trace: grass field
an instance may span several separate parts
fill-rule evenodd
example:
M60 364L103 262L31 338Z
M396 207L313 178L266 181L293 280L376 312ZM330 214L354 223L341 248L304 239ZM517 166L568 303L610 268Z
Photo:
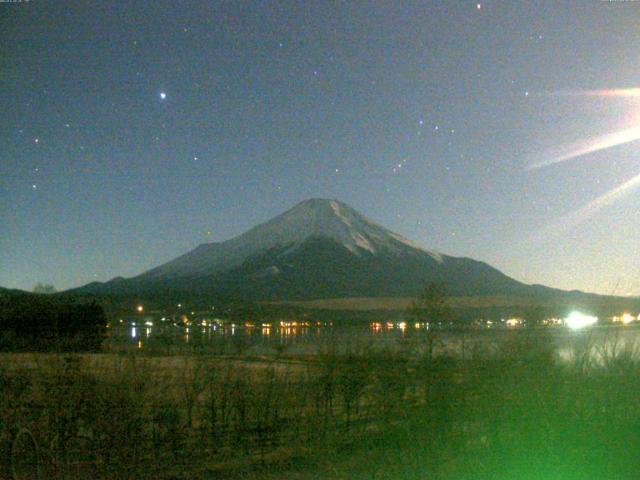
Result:
M304 360L271 357L253 358L194 354L168 357L132 354L4 354L0 356L0 478L170 478L199 479L212 478L477 479L634 479L640 462L640 364L632 347L602 350L596 363L585 352L585 343L578 344L571 362L560 362L546 336L519 331L473 349L465 358L431 357L425 347L431 339L417 336L392 352L363 350L339 353L332 347Z

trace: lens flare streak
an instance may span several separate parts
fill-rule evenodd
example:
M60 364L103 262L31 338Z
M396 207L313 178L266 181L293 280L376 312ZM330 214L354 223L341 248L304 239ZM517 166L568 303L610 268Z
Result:
M529 169L537 169L554 164L563 162L585 155L598 151L635 141L640 139L640 125L625 129L605 135L598 136L592 139L575 144L565 149L564 153L558 155L553 158L531 165Z
M604 207L613 203L640 186L640 174L639 174L615 188L593 200L583 207L565 217L562 223L566 226L574 226L580 224Z
M620 88L618 89L611 89L589 90L583 90L564 92L560 92L559 95L572 96L604 97L640 97L640 88Z

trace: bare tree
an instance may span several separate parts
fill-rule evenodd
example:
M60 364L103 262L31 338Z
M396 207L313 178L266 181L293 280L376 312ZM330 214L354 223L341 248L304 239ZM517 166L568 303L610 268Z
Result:
M434 350L439 338L438 330L440 326L450 318L450 311L446 289L445 285L438 283L428 283L424 288L421 294L413 303L408 312L409 317L418 323L423 324L424 339L425 343L427 360L432 360Z

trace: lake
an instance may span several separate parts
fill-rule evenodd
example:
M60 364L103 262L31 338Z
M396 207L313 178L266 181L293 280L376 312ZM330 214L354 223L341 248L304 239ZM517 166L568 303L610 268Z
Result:
M396 350L402 349L418 352L423 351L427 342L434 340L434 353L458 356L470 355L479 349L487 350L507 341L551 342L560 358L568 360L587 351L591 351L591 358L596 360L604 355L615 355L626 350L636 355L640 337L640 325L599 325L577 330L572 330L563 326L532 328L515 327L481 328L445 328L429 329L423 324L408 324L404 322L359 322L339 325L326 322L281 322L237 324L232 323L179 326L169 323L136 322L116 325L108 329L109 337L105 344L109 349L134 349L155 353L175 353L197 351L215 354L232 354L247 353L260 355L283 354L290 356L311 355L334 349L339 352L387 349Z

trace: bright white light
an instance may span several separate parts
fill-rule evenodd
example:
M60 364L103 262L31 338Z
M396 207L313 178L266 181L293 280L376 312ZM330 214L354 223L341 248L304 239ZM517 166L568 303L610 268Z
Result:
M165 100L167 96L165 92L161 92L160 95L161 100Z
M586 90L558 92L558 94L568 96L577 96L600 97L640 97L640 88L621 88L617 89Z
M572 329L581 329L593 325L597 323L598 319L597 317L585 315L579 312L572 312L565 320L565 325Z
M569 145L561 147L561 150L551 155L551 158L535 163L529 169L536 169L566 161L605 149L635 141L640 139L640 126L637 125L632 127L607 134L594 137Z
M632 315L628 313L624 313L621 318L621 322L624 324L628 324L634 321L635 319Z
M619 317L617 316L613 317L612 321L614 322L612 323L621 323L624 325L630 324L632 322L636 320L636 318L632 315L628 313L624 313L623 315Z

